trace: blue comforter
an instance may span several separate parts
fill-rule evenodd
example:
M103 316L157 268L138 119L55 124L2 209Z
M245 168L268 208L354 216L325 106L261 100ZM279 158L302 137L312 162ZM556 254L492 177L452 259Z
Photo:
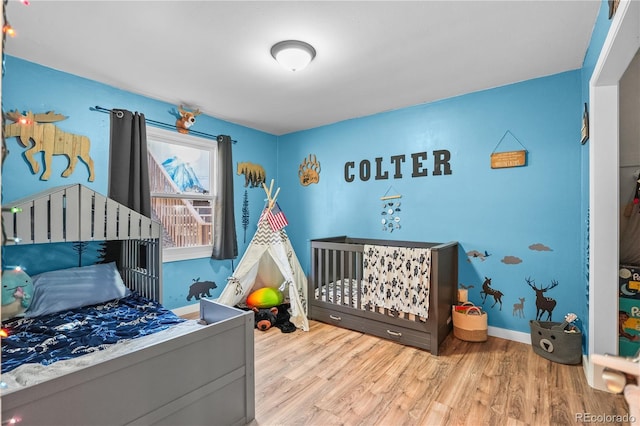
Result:
M39 363L45 365L61 360L69 359L94 351L104 349L106 345L155 333L166 329L185 320L179 317L159 304L134 293L129 296L100 304L33 318L23 318L11 320L2 325L8 330L9 337L1 340L2 361L2 373L6 373L24 363Z

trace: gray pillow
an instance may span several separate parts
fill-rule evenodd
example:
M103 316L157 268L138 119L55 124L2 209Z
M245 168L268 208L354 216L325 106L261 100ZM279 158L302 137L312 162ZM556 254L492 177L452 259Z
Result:
M25 317L34 317L68 310L84 306L92 305L127 296L132 292L124 284L114 262L106 264L97 264L89 266L64 269L42 273L32 277L34 286L34 293L32 302L29 308L25 313Z

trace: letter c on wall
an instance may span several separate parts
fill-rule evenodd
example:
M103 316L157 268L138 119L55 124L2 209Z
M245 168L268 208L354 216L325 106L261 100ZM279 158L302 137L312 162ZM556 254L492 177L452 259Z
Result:
M353 182L355 178L355 177L351 172L350 174L350 169L354 168L355 164L354 162L347 162L345 163L344 172L344 177L346 182Z

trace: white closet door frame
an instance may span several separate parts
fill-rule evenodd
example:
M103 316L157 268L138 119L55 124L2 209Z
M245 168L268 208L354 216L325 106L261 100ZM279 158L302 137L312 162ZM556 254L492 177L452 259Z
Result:
M590 81L590 93L589 188L590 227L589 244L589 313L588 354L618 354L618 280L619 256L619 82L640 47L640 1L621 1L613 20ZM584 369L589 384L595 388L607 390L601 377L602 369L585 358Z

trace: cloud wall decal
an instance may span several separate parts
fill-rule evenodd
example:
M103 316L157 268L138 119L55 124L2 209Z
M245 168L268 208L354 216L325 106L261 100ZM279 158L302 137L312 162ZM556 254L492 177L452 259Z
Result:
M515 256L506 256L500 261L506 264L517 264L522 263L522 259L519 258Z
M529 246L529 249L537 251L553 251L551 248L541 243L537 243Z

